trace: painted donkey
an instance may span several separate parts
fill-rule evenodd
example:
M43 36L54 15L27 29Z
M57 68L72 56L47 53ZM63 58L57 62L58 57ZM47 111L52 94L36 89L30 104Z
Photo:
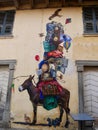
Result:
M32 81L34 79L34 75L32 76L31 76L27 79L26 79L22 85L18 88L20 92L25 91L23 90L27 90L27 91L29 95L31 103L32 101L33 107L34 116L33 118L32 125L36 124L37 120L37 106L39 105L43 105L43 99L40 99L40 95L37 89L37 86L34 85ZM63 88L62 87L62 92L59 94L58 103L60 109L60 113L59 120L61 123L62 119L62 118L64 110L65 110L66 114L66 120L65 127L68 127L69 123L69 121L68 116L70 112L69 105L70 93L67 89Z

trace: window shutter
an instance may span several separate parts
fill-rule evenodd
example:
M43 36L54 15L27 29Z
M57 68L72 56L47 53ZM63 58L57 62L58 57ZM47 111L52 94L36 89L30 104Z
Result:
M2 32L3 25L0 25L0 35Z
M7 34L11 34L13 25L14 17L14 13L16 12L11 11L13 12L10 11L8 12L7 13L5 27L5 32L3 33Z
M94 23L93 18L93 13L92 8L83 8L83 12L84 24L84 33L94 33L95 29L94 31L94 25L93 21Z
M12 33L13 24L15 11L6 11L4 12L0 12L0 35L7 35Z
M4 12L0 12L0 34L2 34L3 30L3 26L5 14Z
M97 21L98 19L98 8L95 8L95 15Z
M95 12L96 22L96 32L98 32L98 8L95 8Z
M5 13L0 13L0 24L3 24Z
M10 24L6 24L5 29L5 34L8 34L12 32L12 25Z

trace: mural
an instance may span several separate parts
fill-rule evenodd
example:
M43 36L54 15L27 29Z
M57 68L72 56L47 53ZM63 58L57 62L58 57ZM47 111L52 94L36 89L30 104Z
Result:
M72 40L70 36L64 34L63 24L53 21L46 24L46 34L45 38L43 42L43 46L44 50L43 58L38 65L37 73L38 77L38 81L35 87L34 83L33 84L32 80L34 81L34 75L29 77L27 80L25 80L23 84L19 87L19 91L21 92L25 90L27 90L31 101L33 105L33 111L34 115L33 120L32 122L27 116L25 113L24 117L27 123L28 123L31 125L35 125L37 122L37 107L39 104L43 106L43 108L49 111L59 106L60 110L60 116L55 119L47 118L48 126L52 126L52 125L56 127L57 126L62 122L63 113L65 110L66 114L66 118L65 127L67 128L69 124L68 114L70 113L69 103L70 97L70 92L66 89L61 86L57 80L57 78L63 79L63 74L65 74L66 68L68 64L68 59L66 59L65 55L64 57L63 50L65 48L67 52L71 44L71 40ZM58 12L61 10L57 10L51 17L50 19L51 19L56 16L53 15L58 15ZM35 58L36 61L39 61L40 59L39 55L36 55ZM57 71L58 73L58 71L62 73L58 76ZM45 34L40 34L40 36L44 35ZM70 18L69 21L67 22L70 22Z

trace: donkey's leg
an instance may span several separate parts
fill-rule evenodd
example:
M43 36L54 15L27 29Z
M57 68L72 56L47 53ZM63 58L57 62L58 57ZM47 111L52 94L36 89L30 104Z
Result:
M37 120L37 104L34 104L33 102L33 112L34 116L33 114L33 119L32 123L33 125L36 124Z
M65 127L68 128L70 123L68 116L69 114L68 110L65 109L66 115L66 120Z
M65 127L68 128L69 124L70 124L68 116L70 112L68 109L69 109L67 105L67 102L65 100L63 103L63 108L66 114L66 120Z
M63 106L59 106L60 112L60 114L59 119L61 123L62 121L62 119L64 111L62 107Z
M69 102L70 98L70 91L67 97L67 113L71 114L70 113Z

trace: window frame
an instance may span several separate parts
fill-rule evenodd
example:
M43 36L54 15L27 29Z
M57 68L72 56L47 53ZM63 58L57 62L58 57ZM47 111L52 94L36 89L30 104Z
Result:
M83 31L84 36L90 35L94 35L92 36L96 35L94 36L98 35L98 27L96 30L96 26L98 22L97 18L96 20L95 9L97 8L98 10L98 7L87 7L83 7L82 10L83 21L84 33ZM84 9L88 9L86 8L91 8L92 12L92 20L85 20L85 17L84 19L85 15ZM86 29L86 25L87 23L91 23L93 28L92 31L90 31Z
M0 120L0 128L10 128L10 124L11 126L10 121L10 113L11 99L11 86L13 81L13 77L15 68L16 60L12 59L14 60L0 60L0 66L8 66L9 68L9 75L8 84L8 88L6 100L5 108L3 114L3 118L4 119Z
M98 67L98 59L97 61L91 60L76 60L75 62L77 70L78 80L78 97L79 95L78 103L78 107L79 113L84 113L84 98L83 85L84 87L83 82L83 72L85 71L85 67ZM84 122L82 124L81 123L82 127L86 125ZM89 122L89 125L92 125L92 122ZM80 124L77 125L79 125L79 129L80 128Z
M3 21L2 25L1 23L0 25L2 28L1 27L0 37L5 36L11 36L12 34L13 27L15 16L15 10L8 10L6 11L0 11L0 13L4 13ZM8 14L10 13L14 13L13 14L12 18L13 16L13 20L9 23L7 23ZM6 31L6 27L9 26L10 26L10 32L7 33Z

